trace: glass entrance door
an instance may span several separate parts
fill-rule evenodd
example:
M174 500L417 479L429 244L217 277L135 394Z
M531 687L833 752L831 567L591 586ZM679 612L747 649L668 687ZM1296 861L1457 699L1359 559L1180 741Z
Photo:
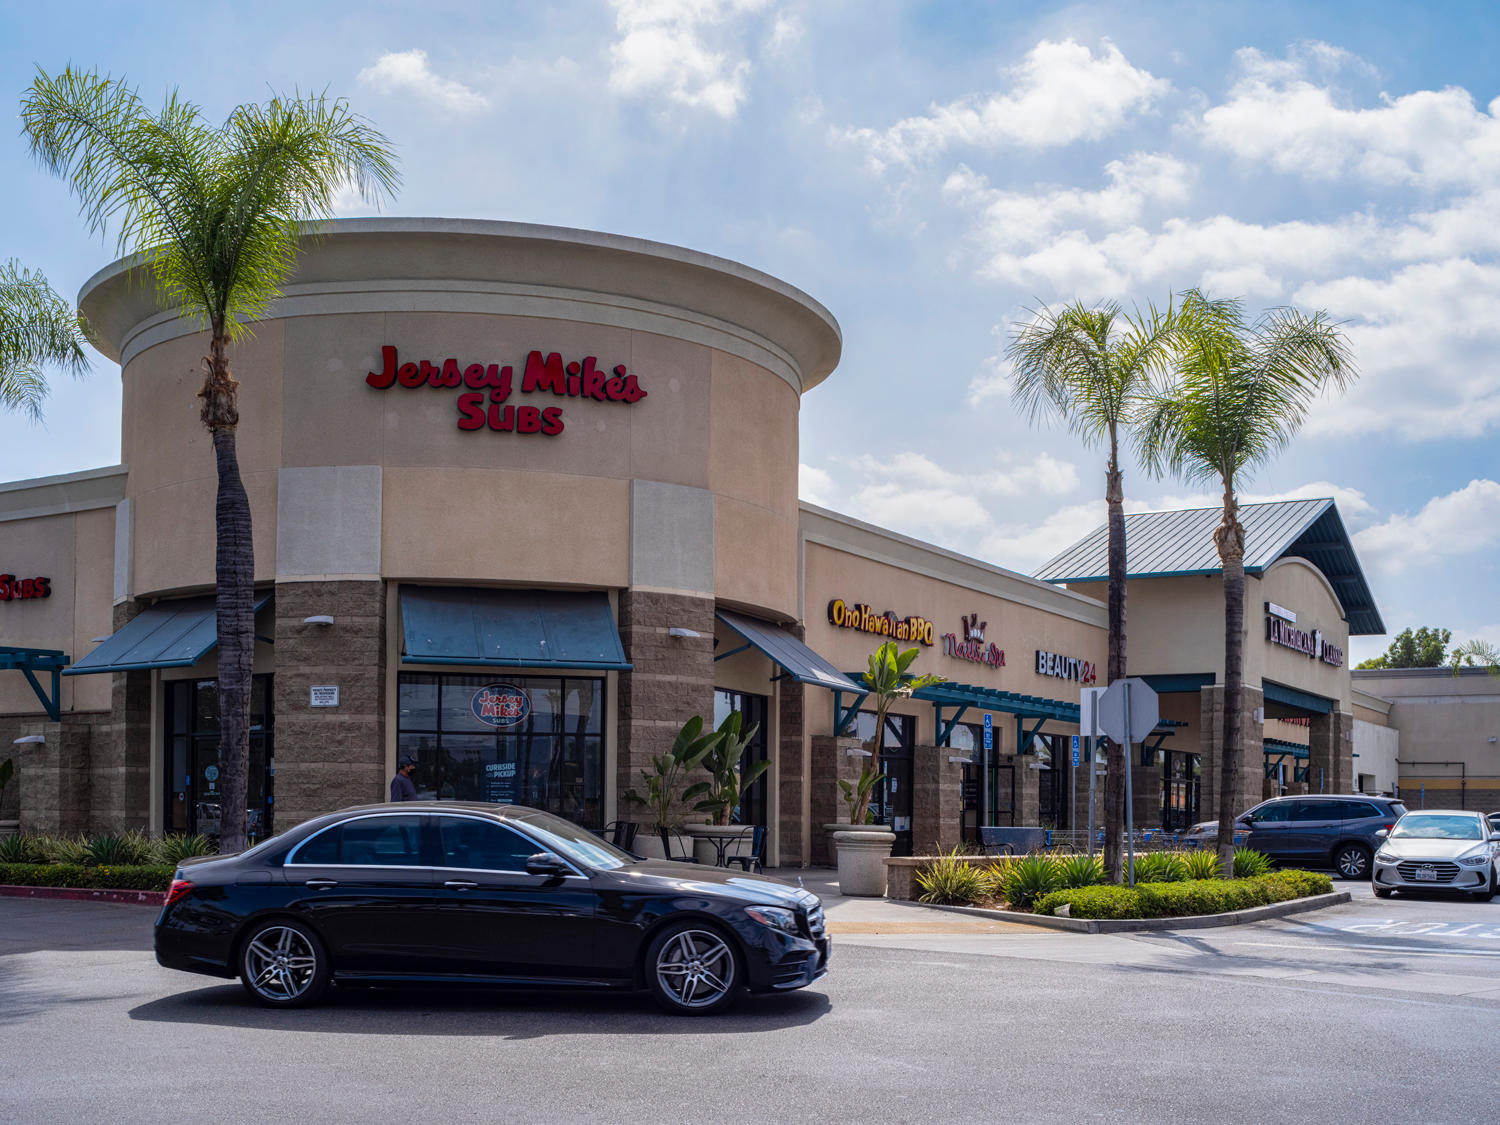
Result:
M169 681L164 684L165 706L165 783L163 829L168 833L219 835L223 783L220 753L218 686L216 679L199 680ZM252 678L249 757L246 788L247 836L252 843L273 833L274 750L272 696L272 676L264 675Z
M872 793L869 807L875 822L886 826L897 835L892 854L896 856L911 856L913 844L912 819L913 806L912 797L913 757L915 733L915 719L906 715L887 715L881 755L881 770L885 778ZM864 743L867 750L873 750L876 718L875 712L861 711L856 717L854 732Z
M1163 753L1161 828L1170 831L1185 831L1199 820L1200 755L1167 751Z
M716 727L735 711L742 713L741 734L755 724L755 734L741 758L741 771L747 766L768 759L769 736L767 719L768 701L766 696L752 694L725 689L715 689L714 723ZM740 806L733 818L734 823L766 826L768 813L768 788L770 773L769 769L747 789L742 790Z

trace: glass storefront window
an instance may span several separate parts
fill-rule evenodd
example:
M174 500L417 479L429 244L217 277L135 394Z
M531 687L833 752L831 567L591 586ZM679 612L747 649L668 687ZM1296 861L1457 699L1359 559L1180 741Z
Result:
M742 733L753 724L758 725L754 737L746 748L741 760L741 770L751 763L767 760L769 732L767 718L768 697L725 689L716 689L714 693L714 722L715 728L736 710L742 713ZM741 794L741 804L732 819L734 823L766 826L767 822L767 793L769 770Z
M169 833L200 833L217 836L220 827L222 782L219 755L219 712L217 680L182 680L165 682L164 804L163 829ZM272 676L260 675L252 677L250 746L246 786L247 832L252 843L273 833L273 739Z
M413 780L420 798L519 804L549 811L593 830L603 827L604 752L603 747L604 680L600 678L415 673L401 672L399 678L398 757L413 756L419 763ZM482 691L506 683L524 700L524 716L509 725L497 726L486 718ZM504 706L517 707L513 696Z

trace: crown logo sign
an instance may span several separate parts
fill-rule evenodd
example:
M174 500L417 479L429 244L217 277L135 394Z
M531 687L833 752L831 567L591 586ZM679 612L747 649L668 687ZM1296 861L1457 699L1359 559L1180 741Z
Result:
M980 622L977 612L970 616L962 616L961 620L963 628L965 642L983 642L985 638L985 631L988 622Z

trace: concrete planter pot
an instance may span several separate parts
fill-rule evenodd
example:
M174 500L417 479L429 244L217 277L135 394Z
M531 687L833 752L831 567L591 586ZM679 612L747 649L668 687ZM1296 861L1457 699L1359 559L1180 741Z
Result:
M725 841L723 854L727 857L748 854L753 836L754 825L689 825L684 827L683 832L693 839L693 855L697 863L711 866L717 864L720 853L717 841Z
M835 825L833 833L833 843L836 851L841 895L857 897L883 897L886 892L886 861L896 840L896 835L882 826Z
M658 832L649 832L643 827L637 834L631 850L645 858L666 860L675 856L680 861L688 853L689 844L677 830L670 833L671 851L669 855Z

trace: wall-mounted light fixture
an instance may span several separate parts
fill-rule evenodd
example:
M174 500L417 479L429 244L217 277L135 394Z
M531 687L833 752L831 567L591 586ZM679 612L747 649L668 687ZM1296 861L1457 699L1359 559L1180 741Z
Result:
M1253 718L1256 723L1260 724L1264 724L1265 720L1265 715L1264 708L1257 708L1253 713Z
M874 753L855 747L847 747L844 754L848 757L861 758L859 757L867 758L872 757Z
M303 623L322 626L330 626L334 624L334 618L329 615L315 615L303 618Z
M683 627L670 627L667 632L670 637L693 638L700 638L702 634L692 629Z
M91 643L101 643L110 639L111 635L105 635L91 638Z
M33 734L20 737L14 740L14 745L45 744L45 736L40 734Z

